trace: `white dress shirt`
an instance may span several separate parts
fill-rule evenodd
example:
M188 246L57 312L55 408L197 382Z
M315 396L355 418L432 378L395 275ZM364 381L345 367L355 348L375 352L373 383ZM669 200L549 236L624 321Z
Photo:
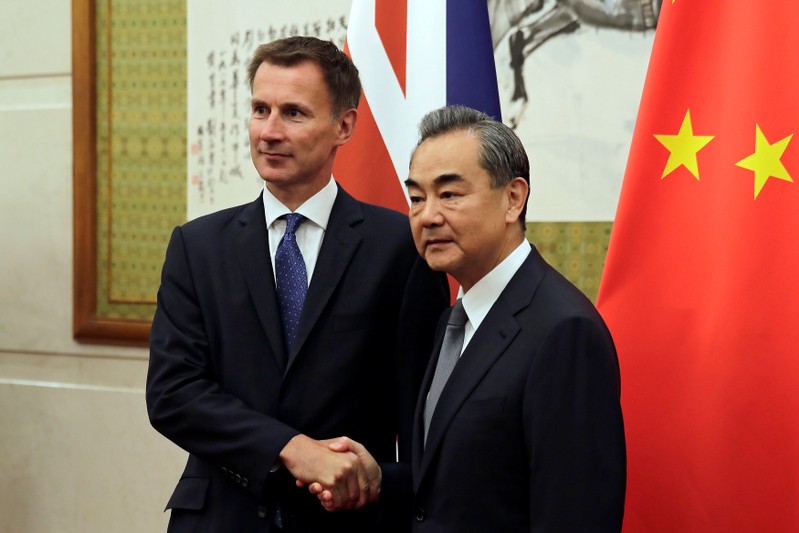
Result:
M463 347L461 353L466 347L484 319L507 285L531 252L531 247L526 238L512 253L474 285L468 292L464 293L462 287L458 292L467 315L468 320L465 326Z
M297 243L302 254L306 267L307 279L309 286L322 243L334 202L337 196L338 188L332 177L327 184L321 190L298 207L294 212L304 215L307 220L302 223L295 232ZM275 272L275 256L278 245L284 234L287 222L279 217L291 213L269 190L265 184L263 196L264 208L269 240L269 247L273 276Z

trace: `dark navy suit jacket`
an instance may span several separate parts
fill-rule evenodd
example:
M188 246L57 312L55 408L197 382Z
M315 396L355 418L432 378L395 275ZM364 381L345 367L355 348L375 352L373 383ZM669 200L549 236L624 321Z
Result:
M427 533L536 532L619 532L622 523L626 475L625 443L620 400L619 368L613 341L601 317L587 298L543 260L535 247L496 301L463 352L440 397L424 445L422 415L437 356L430 361L417 405L413 446L413 479L415 498L414 531ZM444 313L437 333L436 354L441 344L448 314Z

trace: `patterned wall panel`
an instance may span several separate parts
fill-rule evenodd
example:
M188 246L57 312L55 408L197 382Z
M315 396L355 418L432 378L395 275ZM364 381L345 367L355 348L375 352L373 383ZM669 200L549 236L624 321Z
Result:
M186 199L186 10L185 1L167 0L105 0L97 3L98 234L98 314L122 318L148 318L152 315L164 251L171 229L185 220Z

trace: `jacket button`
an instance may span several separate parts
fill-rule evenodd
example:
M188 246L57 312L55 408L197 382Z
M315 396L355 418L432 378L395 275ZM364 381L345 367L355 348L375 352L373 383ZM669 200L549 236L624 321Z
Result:
M258 506L257 509L257 516L260 518L266 518L267 516L267 508L264 506Z
M235 477L235 481L239 484L243 483L242 482L242 478L240 474L236 474Z
M423 508L418 508L415 513L415 520L419 522L423 522L425 519L425 512Z
M248 485L248 478L244 477L241 482L242 486L246 488Z

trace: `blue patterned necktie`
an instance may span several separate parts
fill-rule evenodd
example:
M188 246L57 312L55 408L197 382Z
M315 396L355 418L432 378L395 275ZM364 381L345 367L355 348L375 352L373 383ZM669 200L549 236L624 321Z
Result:
M298 326L307 291L307 273L304 260L297 243L295 231L306 219L303 215L292 213L279 218L286 219L287 223L285 233L278 246L275 254L276 284L285 341L287 352L291 352L294 346Z
M465 327L468 317L460 299L458 299L452 309L447 325L434 375L424 407L424 438L426 443L430 423L438 401L443 389L460 357L465 335Z

